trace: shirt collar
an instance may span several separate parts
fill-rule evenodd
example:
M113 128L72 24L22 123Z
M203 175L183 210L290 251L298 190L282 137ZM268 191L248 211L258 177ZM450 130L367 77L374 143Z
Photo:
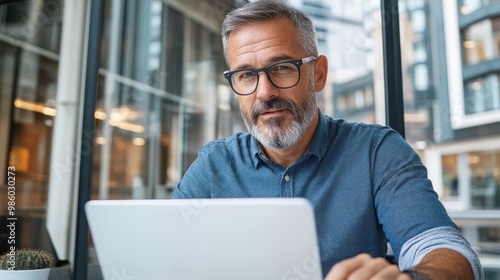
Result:
M308 149L305 154L306 155L310 154L316 156L319 160L325 155L329 142L329 134L330 132L327 120L328 117L322 113L323 112L318 108L318 124L315 132Z
M253 135L249 135L251 136L251 143L250 147L252 156L253 154L253 158L252 160L255 168L257 169L259 165L260 164L264 163L265 160L269 160L268 159L264 152L261 148L255 137Z
M318 124L315 132L307 151L306 152L303 157L310 155L315 155L319 160L323 157L328 147L329 131L327 123L327 116L323 114L319 108L318 110ZM253 135L251 137L251 146L250 144L251 153L254 157L253 158L253 163L256 169L257 169L259 165L265 162L263 161L269 160Z

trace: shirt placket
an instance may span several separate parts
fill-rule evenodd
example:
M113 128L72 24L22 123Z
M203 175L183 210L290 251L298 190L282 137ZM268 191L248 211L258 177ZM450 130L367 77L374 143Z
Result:
M287 169L282 173L281 182L281 197L293 197L293 173L291 170Z

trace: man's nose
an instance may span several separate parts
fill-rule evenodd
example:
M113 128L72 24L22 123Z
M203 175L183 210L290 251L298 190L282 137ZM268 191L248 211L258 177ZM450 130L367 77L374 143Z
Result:
M262 72L260 73L259 74L259 79L257 87L255 94L256 94L258 99L264 100L268 100L277 97L279 94L279 89L274 86L266 74L266 73Z

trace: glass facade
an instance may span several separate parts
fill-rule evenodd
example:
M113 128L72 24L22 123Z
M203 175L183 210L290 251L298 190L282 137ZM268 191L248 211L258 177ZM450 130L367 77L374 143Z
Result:
M500 165L492 159L500 147L497 126L481 126L481 124L498 124L498 114L498 73L485 71L498 57L497 17L476 20L468 27L460 28L456 25L451 25L452 20L443 16L450 2L414 1L399 1L403 80L406 139L415 148L429 168L430 176L441 198L459 225L467 222L459 213L480 210L471 215L482 216L489 212L498 210L498 199L496 194L500 188L494 174ZM359 78L348 80L334 88L334 115L357 121L373 122L373 118L380 109L367 103L363 97L371 81ZM479 232L486 230L498 240L495 230L485 224L497 223L499 214L493 213L494 219L479 218L463 232L475 246L482 243L481 239L476 238ZM446 60L454 60L455 53L464 58L464 76L457 78L464 81L463 95L460 103L454 102L455 97L460 91L454 91L451 69L463 69L452 66ZM499 245L497 240L485 245L477 246L488 272L488 279L494 279L499 267L488 261L498 262L499 256L490 252ZM462 33L462 49L445 49L446 44L455 44L445 38L447 27ZM487 52L471 48L474 40L478 44L488 45ZM486 66L479 69L466 68L484 61ZM484 150L477 151L472 146L485 142ZM494 2L482 1L480 7L487 9ZM482 156L477 164L468 159L478 159L477 152ZM487 74L473 76L474 71ZM463 116L470 116L466 124ZM460 115L456 112L457 108L463 111ZM455 129L465 126L469 129ZM483 115L486 111L490 115Z
M216 31L209 29L197 20L188 17L175 8L158 0L142 1L105 2L97 101L95 142L92 198L167 198L185 170L196 157L197 149L221 133L217 130L228 131L225 127L217 123L218 116L227 114L229 108L227 100L219 102L218 89L225 86L218 76L225 67L220 57L222 51Z
M12 2L0 5L0 193L0 251L6 251L8 233L4 225L8 211L8 167L15 167L16 189L16 216L19 220L18 247L37 247L56 253L60 267L75 260L74 241L80 156L92 149L91 199L113 199L170 198L173 188L196 157L198 149L207 142L245 129L239 111L237 100L221 74L226 68L222 55L219 28L225 13L242 1L208 0L190 1L168 0L133 0L103 1L97 77L96 106L94 114L95 132L82 131L83 100L89 1L58 0ZM478 16L477 11L499 6L500 1L459 0L455 1L399 0L401 62L406 139L421 156L436 190L454 220L479 254L488 279L497 279L500 272L500 230L498 226L500 219L500 74L495 63L500 59L500 14ZM385 124L383 47L382 28L384 24L379 0L361 1L294 0L290 2L309 14L315 23L321 53L329 58L328 86L317 96L320 107L327 114L352 121ZM90 240L88 258L90 279L100 279L97 260Z
M0 191L7 193L7 170L15 169L16 189L16 215L20 225L17 231L17 247L35 247L49 250L57 256L60 265L74 260L74 252L70 243L73 239L79 156L89 152L85 147L93 146L92 185L91 199L169 198L173 188L197 155L197 150L206 142L232 133L236 129L241 131L242 123L236 116L237 104L222 76L225 67L219 33L222 17L221 10L233 7L229 2L214 6L212 2L200 3L172 1L103 1L98 81L96 96L94 139L83 139L84 148L80 150L80 136L91 135L80 130L83 74L85 54L86 20L89 2L47 0L43 1L27 1L0 5L0 69L1 89L0 162L2 181ZM4 224L7 214L7 196L0 195L0 238L8 237ZM90 267L89 280L100 273L91 266L97 263L91 247L88 255ZM0 242L1 252L7 251L7 242Z
M62 28L62 6L56 1L24 1L0 5L0 86L1 90L0 113L0 175L2 179L0 185L0 225L0 237L10 235L4 223L6 216L14 214L18 220L18 230L17 241L25 247L37 247L51 251L51 244L44 226L47 203L48 183L50 174L54 118L57 113L57 89L59 65L60 43ZM5 252L10 244L6 242L0 242L0 252ZM9 186L15 186L15 195L11 197L7 196ZM15 201L15 211L11 212L6 206Z
M500 255L498 251L500 234L497 226L500 218L498 194L500 190L498 152L500 148L499 114L500 82L497 68L499 55L498 32L498 14L485 12L486 10L493 11L498 8L498 1L476 1L472 0L444 1L421 1L399 0L404 98L406 137L407 141L417 150L428 169L429 175L440 198L461 231L478 253L486 272L486 279L497 279L500 271ZM458 12L454 14L449 12L454 10Z
M222 56L222 47L218 30L211 27L220 24L216 16L213 25L182 10L197 8L193 5L181 7L160 0L130 1L105 1L100 49L101 50L96 110L95 115L94 149L91 199L131 199L170 198L173 188L196 157L198 149L210 140L229 135L235 122L241 122L232 118L235 101L222 75L225 65ZM89 275L96 273L93 268L99 263L90 244L89 257Z
M385 106L385 88L383 78L384 66L383 62L382 31L384 24L381 14L380 1L338 1L332 8L333 20L330 24L331 30L330 36L333 40L326 53L329 58L330 69L329 78L332 82L333 110L332 115L338 118L342 118L352 121L385 124L384 110ZM358 11L356 14L345 10Z

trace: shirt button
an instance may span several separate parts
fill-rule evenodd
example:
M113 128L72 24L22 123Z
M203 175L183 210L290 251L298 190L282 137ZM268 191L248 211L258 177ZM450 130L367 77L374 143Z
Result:
M285 180L287 183L290 179L290 176L288 175L289 174L285 175Z

